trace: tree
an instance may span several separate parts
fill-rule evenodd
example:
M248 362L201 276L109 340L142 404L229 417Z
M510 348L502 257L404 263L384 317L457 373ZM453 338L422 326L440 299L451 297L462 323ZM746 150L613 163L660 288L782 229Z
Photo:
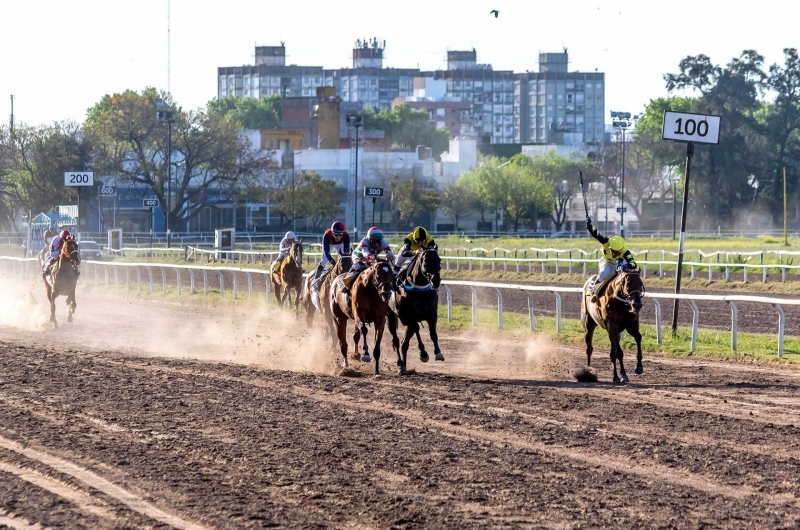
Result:
M272 95L261 98L245 98L234 96L229 96L219 99L214 99L208 102L207 110L209 115L217 117L229 116L240 124L245 129L263 130L280 128L282 112L282 98L278 95Z
M281 221L284 226L290 225L297 219L309 219L314 228L318 229L324 221L329 220L343 211L341 205L346 198L347 190L330 180L324 180L321 175L315 172L305 171L295 172L294 178L291 171L284 170L274 174L271 184L271 202L281 215Z
M179 219L185 222L193 218L205 207L223 197L234 198L236 187L242 179L256 179L275 169L275 162L265 153L255 151L241 132L241 125L228 115L211 115L202 110L185 112L179 109L175 112L175 122L172 126L172 184L168 186L167 125L156 119L156 104L162 101L172 105L169 95L148 87L140 94L130 90L119 94L107 95L89 111L85 128L95 139L99 149L97 165L106 174L115 176L117 181L133 186L143 186L151 189L165 209L173 227ZM172 196L166 197L171 186Z
M459 178L447 187L441 197L441 207L452 219L456 230L460 230L460 219L470 213L474 210L477 198L472 187L465 179Z
M431 148L433 156L438 159L442 153L448 149L450 137L449 130L445 128L436 129L430 120L426 111L422 110L413 110L406 104L396 106L391 110L365 110L363 116L364 128L372 130L382 130L386 132L388 141L393 145L403 145L415 149L419 144Z
M391 203L396 220L403 226L411 224L424 212L433 212L438 208L441 199L439 193L435 190L428 188L422 186L416 178L402 180L398 177L394 177L390 183L392 188Z
M518 154L511 158L508 165L502 167L501 177L504 182L503 188L505 196L503 202L505 225L507 229L510 220L515 233L523 223L535 222L541 212L547 212L553 205L554 190L553 182L566 177L566 170L560 167L565 165L562 158L551 153L544 157L532 158L522 154Z
M7 130L3 130L0 139L0 159L4 160L5 172L0 190L0 197L4 197L8 206L36 213L55 210L57 206L78 200L76 189L64 187L64 173L68 171L92 170L93 166L93 147L89 138L82 133L79 125L73 122L57 122L51 125L36 127L20 125L15 128L13 145ZM5 216L0 211L0 219Z

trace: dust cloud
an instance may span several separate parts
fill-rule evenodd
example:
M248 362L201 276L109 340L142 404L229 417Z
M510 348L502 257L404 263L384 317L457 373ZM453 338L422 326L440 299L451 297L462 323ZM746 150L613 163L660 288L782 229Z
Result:
M195 304L186 305L154 301L143 301L92 292L90 288L79 289L74 323L68 325L65 297L58 297L55 308L60 329L52 331L49 322L49 307L40 281L25 281L0 277L0 340L10 338L32 344L120 352L132 355L195 359L212 362L229 362L260 366L265 368L331 374L340 373L341 356L331 340L323 335L321 316L317 312L312 329L307 329L303 308L298 320L288 311L279 311L275 305L252 304L211 306ZM570 380L575 361L573 353L545 336L522 333L500 333L470 330L457 333L440 333L440 345L447 361L420 363L416 340L412 340L408 355L409 367L423 373L431 371L474 377L519 379ZM387 329L382 346L381 371L394 374L398 372ZM354 361L350 366L366 374L372 373L373 367ZM426 326L420 332L432 358L433 349ZM353 355L352 324L348 324L349 353ZM373 334L370 328L369 347L373 347Z

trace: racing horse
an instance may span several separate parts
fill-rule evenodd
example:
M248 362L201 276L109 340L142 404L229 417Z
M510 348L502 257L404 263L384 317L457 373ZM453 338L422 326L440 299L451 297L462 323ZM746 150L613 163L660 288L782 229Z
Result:
M592 341L595 329L599 326L607 331L611 345L610 357L613 368L613 381L627 383L629 379L623 364L623 351L620 345L621 333L627 331L635 340L637 347L637 364L635 370L636 374L643 374L641 336L639 328L639 314L642 307L642 297L645 292L644 284L638 271L622 271L618 270L617 276L603 287L598 289L598 304L592 304L587 293L589 282L594 281L594 276L589 279L584 286L584 293L581 304L581 318L586 346L587 366L589 366L593 350ZM619 362L620 377L617 372L617 361Z
M409 265L411 269L404 282L399 287L399 293L394 293L389 304L390 310L398 316L400 321L406 328L397 363L400 368L401 374L405 374L407 367L407 354L412 336L416 335L420 352L420 360L428 363L429 357L420 336L420 322L427 322L431 339L434 345L434 352L436 361L445 361L444 357L439 347L436 327L438 319L438 290L440 283L441 260L437 252L432 249L418 251L413 263ZM390 319L390 332L393 323Z
M318 281L316 293L310 289L314 279L314 275L309 275L304 284L304 288L302 298L302 302L306 312L306 324L309 329L311 327L315 312L318 310L322 314L327 334L335 344L337 335L333 323L330 303L326 303L330 298L332 280L341 274L348 273L353 263L352 255L347 254L340 257L332 268L325 272L323 277Z
M79 274L80 257L78 243L73 239L67 239L63 245L57 262L51 267L50 280L43 274L43 280L47 298L50 303L50 321L53 325L54 330L58 328L57 320L55 314L55 301L58 296L66 296L66 303L69 309L68 318L70 324L73 320L73 315L77 306L75 298L76 287Z
M392 293L393 272L391 264L383 260L379 260L361 273L354 283L349 295L342 292L343 286L339 278L333 281L329 303L331 307L332 319L337 332L344 369L349 367L347 352L347 322L352 319L355 325L353 337L356 353L359 347L359 341L363 336L363 353L360 361L367 363L371 361L367 339L367 324L373 324L375 341L373 352L375 363L375 375L379 373L380 352L382 338L387 317L390 322L390 331L392 335L392 347L398 352L399 340L396 334L396 316L388 310L388 302Z
M296 317L298 315L299 305L303 282L303 273L302 264L303 252L302 239L293 243L286 258L281 261L279 265L273 264L271 278L271 285L277 299L279 306L284 306L288 298L290 308L292 304L291 293L293 289L295 296L294 305Z

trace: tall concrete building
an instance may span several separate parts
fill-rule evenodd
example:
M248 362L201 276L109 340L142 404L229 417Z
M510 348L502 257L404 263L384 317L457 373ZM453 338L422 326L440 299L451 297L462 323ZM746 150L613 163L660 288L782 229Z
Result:
M389 109L396 98L407 99L415 105L430 111L429 104L415 95L415 82L444 84L444 95L433 99L449 102L452 108L443 109L444 115L458 113L458 120L440 120L453 131L458 130L477 135L482 141L496 144L525 143L575 145L603 141L605 109L605 79L603 73L570 72L567 49L560 53L540 53L538 71L522 73L493 69L492 65L478 63L476 50L447 51L447 69L423 72L416 68L387 68L383 66L385 43L374 39L356 40L350 68L326 69L320 66L286 65L286 49L283 43L279 46L260 46L255 48L255 65L235 67L219 67L218 72L218 96L261 97L276 94L286 97L316 97L318 87L334 87L343 106L351 104L366 108ZM469 107L452 104L458 101L467 103ZM436 119L441 111L433 109Z
M604 73L568 72L568 54L566 49L561 53L539 53L539 71L514 75L514 143L530 143L573 145L603 141L605 109L605 82Z

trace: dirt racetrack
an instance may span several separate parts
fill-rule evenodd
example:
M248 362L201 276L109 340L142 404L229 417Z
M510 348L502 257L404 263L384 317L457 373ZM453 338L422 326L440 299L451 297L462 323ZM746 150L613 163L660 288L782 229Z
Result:
M272 314L252 314L87 296L79 298L75 324L67 324L62 298L57 306L62 328L57 333L43 330L44 308L38 287L4 285L0 299L0 528L600 528L797 528L800 524L800 446L800 371L789 367L645 356L645 373L626 386L611 386L606 353L596 352L600 383L581 384L571 381L570 372L582 363L583 353L524 335L448 334L442 337L446 363L411 363L418 373L400 379L390 350L384 349L384 376L344 377L336 375L335 361L324 340L295 320Z

